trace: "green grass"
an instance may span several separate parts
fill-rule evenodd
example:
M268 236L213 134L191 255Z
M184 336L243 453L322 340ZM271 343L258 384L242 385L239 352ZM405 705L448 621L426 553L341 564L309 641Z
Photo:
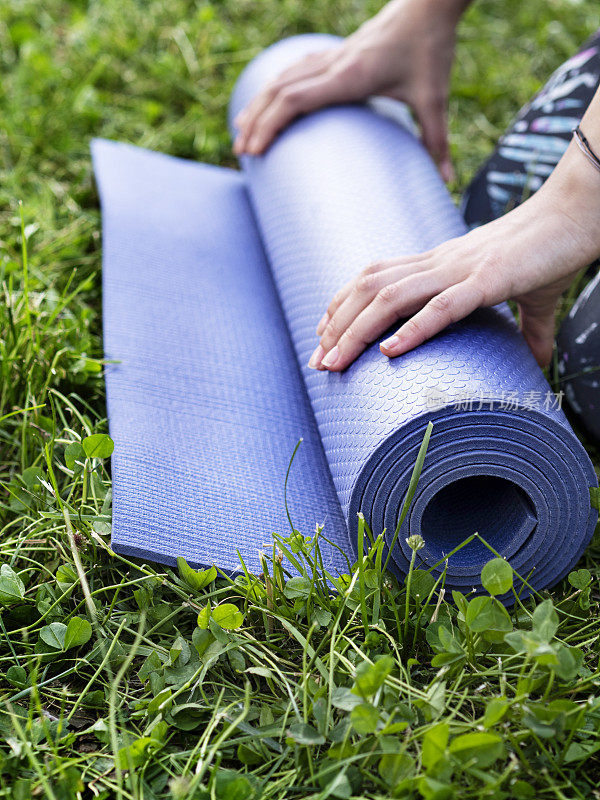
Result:
M1 568L0 581L0 798L103 798L383 798L402 795L427 798L587 798L600 796L599 540L591 545L578 572L538 602L517 603L508 616L492 598L447 602L429 576L417 569L404 584L381 572L381 539L375 539L358 567L332 597L319 570L315 543L297 534L277 543L301 564L300 576L288 581L275 558L262 578L244 577L233 584L219 576L134 564L109 552L110 494L100 332L100 221L87 148L91 136L113 137L188 158L233 165L224 118L232 84L243 65L268 42L292 33L321 29L346 34L378 6L374 2L289 0L222 0L213 4L178 0L44 0L0 0L0 483ZM600 24L597 2L491 0L474 5L461 27L451 106L451 143L458 176L455 191L461 190L512 116L548 75ZM493 594L511 583L511 573L495 561L484 578Z

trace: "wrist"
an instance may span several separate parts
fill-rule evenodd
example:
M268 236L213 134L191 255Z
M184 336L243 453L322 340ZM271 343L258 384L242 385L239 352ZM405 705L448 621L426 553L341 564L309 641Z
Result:
M548 195L552 195L552 200L563 215L567 217L580 243L582 267L600 257L600 172L589 161L573 140L544 187Z

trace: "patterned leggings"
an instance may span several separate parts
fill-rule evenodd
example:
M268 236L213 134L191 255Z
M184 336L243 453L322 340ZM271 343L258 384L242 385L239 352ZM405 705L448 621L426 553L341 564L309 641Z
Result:
M584 44L579 52L556 70L542 90L521 110L506 133L501 138L494 152L476 175L464 195L462 209L467 225L474 227L495 219L513 208L537 190L552 171L571 141L573 129L580 121L600 82L600 30ZM559 333L559 371L566 396L572 409L591 433L600 439L600 273L595 265L596 274L574 305Z

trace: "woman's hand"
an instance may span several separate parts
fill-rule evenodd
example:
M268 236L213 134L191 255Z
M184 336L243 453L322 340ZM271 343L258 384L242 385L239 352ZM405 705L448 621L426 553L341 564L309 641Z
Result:
M309 362L310 367L335 371L343 370L371 343L399 319L407 319L395 333L380 345L383 355L394 357L411 350L452 323L463 318L479 307L491 306L511 298L519 303L522 332L541 366L549 364L553 348L555 307L560 296L579 271L600 255L600 175L572 143L549 179L537 193L505 216L419 255L402 257L368 267L335 296L317 327L320 342Z
M413 110L421 126L424 143L436 161L445 180L449 180L452 175L447 136L446 115L449 75L453 57L455 26L468 0L394 0L337 47L310 55L288 69L261 92L234 120L239 131L233 147L236 153L261 154L279 132L296 116L330 104L359 101L374 94L385 95L406 102Z

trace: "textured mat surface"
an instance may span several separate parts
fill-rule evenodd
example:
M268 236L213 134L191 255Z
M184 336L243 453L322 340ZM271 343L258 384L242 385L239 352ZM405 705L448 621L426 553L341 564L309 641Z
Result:
M417 493L392 558L398 572L408 565L407 535L421 532L427 545L418 555L432 567L475 530L512 563L537 588L554 583L573 565L589 541L598 514L590 508L589 487L597 482L590 460L568 425L506 307L481 310L411 353L389 362L374 345L342 375L309 371L305 365L316 344L315 327L332 294L361 267L378 259L423 250L464 231L464 225L427 154L410 132L364 105L328 108L295 122L262 158L245 158L243 166L252 212L239 174L171 159L113 143L97 142L93 147L104 218L104 289L106 354L122 362L107 371L111 432L114 438L115 515L112 546L121 551L169 562L181 554L196 564L213 562L233 570L239 548L248 564L256 569L256 553L273 528L284 533L283 478L296 439L305 436L290 478L290 511L297 527L309 534L317 520L351 560L355 557L356 514L361 509L375 532L393 534L414 461L428 420L435 425ZM265 51L242 75L231 103L231 118L264 83L304 53L336 44L330 36L303 36L281 42ZM478 585L479 571L491 554L477 540L449 559L448 584L467 588ZM327 552L331 567L344 567L335 548Z

